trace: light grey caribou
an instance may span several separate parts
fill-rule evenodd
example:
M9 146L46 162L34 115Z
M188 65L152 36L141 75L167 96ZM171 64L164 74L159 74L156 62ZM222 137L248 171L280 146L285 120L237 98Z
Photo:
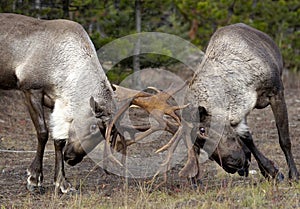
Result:
M202 148L209 151L210 157L223 167L226 172L233 173L237 172L241 175L248 176L249 161L252 153L257 161L261 172L266 178L270 177L281 182L284 177L275 164L261 153L254 144L247 122L247 115L255 108L261 109L270 105L274 115L279 136L279 143L285 155L289 170L289 179L299 180L299 176L292 153L289 133L287 109L284 97L284 89L281 77L283 66L282 55L274 42L267 34L241 23L223 27L217 30L212 36L203 59L187 88L186 97L186 106L173 107L167 104L168 99L177 91L169 90L163 92L159 91L154 95L143 92L137 93L118 87L116 92L128 92L122 97L127 97L131 94L132 99L119 110L111 124L109 130L126 109L132 104L139 106L147 111L158 121L159 125L149 129L132 140L126 140L125 147L158 130L165 130L174 134L173 138L164 146L156 152L160 152L168 149L169 153L166 160L162 165L163 171L167 171L173 153L180 139L184 137L188 148L188 160L179 174L194 179L198 177L200 169L197 156ZM163 115L169 115L173 121L166 119ZM183 115L178 114L179 109L183 109ZM116 94L122 98L121 93Z
M223 117L224 133L220 143L234 137L239 137L243 145L249 149L257 161L262 174L266 177L278 178L276 180L282 180L283 176L274 163L263 155L255 146L247 123L247 116L254 108L261 109L270 105L272 109L278 132L280 145L285 155L289 170L289 178L299 180L299 175L294 160L291 149L291 142L289 134L288 115L284 95L284 88L281 78L283 67L283 63L281 54L278 48L272 39L267 34L244 24L240 23L223 27L217 30L210 39L204 58L194 76L189 86L187 97L187 101L191 104L190 109L197 109L200 115L201 121L198 127L203 130L210 132L209 127L213 114L219 114ZM214 158L218 163L222 165L222 161L226 154L222 154L220 158ZM236 162L228 167L238 168ZM237 160L241 157L236 156Z
M50 118L50 131L55 147L55 173L54 180L56 192L60 191L64 193L72 190L71 184L66 180L64 170L64 160L71 165L76 164L104 138L100 135L105 133L106 124L115 108L112 99L112 88L98 60L95 49L88 35L80 24L66 20L42 20L15 14L0 14L0 89L17 89L24 92L28 108L38 136L38 143L36 155L28 170L27 189L41 191L43 178L43 155L48 136L48 129L45 122L43 105L53 109Z

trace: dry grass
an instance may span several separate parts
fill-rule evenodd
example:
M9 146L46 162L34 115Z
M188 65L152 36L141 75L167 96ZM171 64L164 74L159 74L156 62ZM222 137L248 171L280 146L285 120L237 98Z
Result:
M29 194L23 197L21 201L16 201L4 204L1 208L40 208L44 207L51 208L138 208L201 208L300 208L300 188L299 184L291 185L284 183L276 185L271 182L261 181L253 177L249 179L245 180L226 175L226 177L218 179L214 181L204 182L208 184L197 191L191 190L186 187L170 188L164 187L160 190L151 191L146 183L136 182L126 183L121 187L117 189L112 188L113 192L109 196L96 191L82 191L82 194L78 194L71 196L64 196L56 197L52 194L44 196L33 196Z

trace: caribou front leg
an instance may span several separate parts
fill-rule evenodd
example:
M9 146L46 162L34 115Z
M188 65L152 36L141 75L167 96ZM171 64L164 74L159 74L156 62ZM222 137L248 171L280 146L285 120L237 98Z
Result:
M258 150L253 141L253 139L250 133L251 132L246 132L243 137L240 137L241 139L251 152L255 158L261 171L262 175L266 178L267 178L270 176L280 182L281 181L283 181L284 177L284 176L278 169L275 165L273 161L270 160L266 157Z
M63 153L63 149L66 143L66 139L57 139L59 140L54 140L55 152L55 173L54 177L55 189L55 194L57 195L60 190L63 193L67 193L71 191L73 191L76 189L73 189L71 184L67 181L65 177L64 166Z
M45 122L43 106L43 94L42 90L30 90L24 91L25 97L25 103L30 113L31 118L35 127L37 134L38 142L37 151L35 157L30 166L27 170L28 175L27 184L27 189L31 192L35 192L44 193L44 188L42 187L43 175L43 157L45 148L48 138L48 130Z

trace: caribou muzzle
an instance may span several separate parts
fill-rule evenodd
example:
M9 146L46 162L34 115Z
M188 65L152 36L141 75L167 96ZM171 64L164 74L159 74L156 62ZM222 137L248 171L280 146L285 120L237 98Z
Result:
M220 143L215 151L210 158L211 159L215 161L227 172L233 174L237 172L241 176L245 176L247 177L249 173L249 168L251 160L251 153L249 149L239 140L237 144L235 144L239 146L228 146L228 144L224 147L224 143ZM229 140L227 139L227 141L231 141Z
M85 156L89 153L104 139L102 135L105 131L106 126L103 120L96 118L96 120L93 116L85 121L84 120L85 124L77 123L77 126L72 125L70 129L68 142L67 143L64 148L64 158L65 162L72 166L73 166L82 161ZM81 127L79 128L76 127Z
M225 171L229 173L233 174L237 172L241 176L248 176L249 172L250 161L246 159L245 162L238 162L240 163L235 162L231 164L232 163L227 163L222 166Z
M72 166L73 166L79 163L83 160L83 158L86 154L87 153L83 150L75 146L75 144L71 142L72 143L68 143L65 147L64 154L64 161L68 164Z

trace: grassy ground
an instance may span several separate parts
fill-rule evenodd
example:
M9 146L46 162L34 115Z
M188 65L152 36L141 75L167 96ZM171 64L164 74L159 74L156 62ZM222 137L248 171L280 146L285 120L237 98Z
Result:
M271 182L267 182L261 179L252 178L245 180L235 177L224 176L215 180L211 179L208 181L204 180L204 187L195 191L188 188L187 185L181 185L164 187L159 190L151 191L148 185L143 182L138 181L127 183L122 182L120 186L112 189L111 194L104 194L100 191L90 191L82 190L82 194L78 194L70 196L62 196L56 197L52 194L47 194L43 196L35 196L28 194L22 197L22 201L18 201L7 204L7 208L41 208L45 207L50 208L300 208L300 188L299 184L291 185L284 183L276 185ZM6 208L4 205L2 208Z
M28 151L35 150L36 144L35 132L20 93L0 91L0 150L18 150L22 152L6 152L0 151L0 209L9 208L223 208L300 208L300 183L294 183L290 184L286 178L284 182L277 184L267 181L260 175L255 161L253 158L250 168L256 174L252 174L247 178L239 177L237 174L233 175L227 174L213 162L208 162L202 165L202 186L196 190L192 190L187 180L179 178L177 174L180 165L169 172L169 179L167 184L157 189L152 189L160 182L161 178L152 185L148 183L148 179L129 179L107 174L89 158L85 158L83 162L73 167L66 166L66 174L68 178L79 190L79 194L55 196L53 190L54 152L46 152L44 160L44 184L47 192L43 195L32 195L26 189L26 169L33 159L34 153L21 151ZM265 110L256 110L249 116L249 123L256 143L260 150L276 163L287 178L288 170L283 153L280 148L275 124L270 107ZM294 75L285 76L286 98L289 114L291 136L293 144L293 151L298 170L300 167L300 78ZM46 150L53 150L53 144L50 139Z

